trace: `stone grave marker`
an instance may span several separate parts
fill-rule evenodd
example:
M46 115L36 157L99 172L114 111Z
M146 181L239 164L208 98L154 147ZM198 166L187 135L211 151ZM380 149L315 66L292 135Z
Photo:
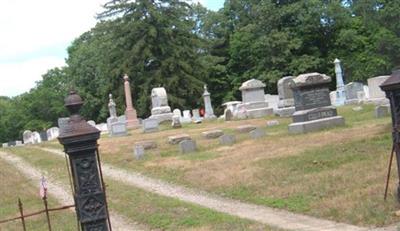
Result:
M256 139L266 136L266 134L265 130L260 128L257 128L249 132L249 134L252 139Z
M234 144L236 141L236 139L235 135L230 134L227 134L223 135L219 137L219 141L220 145L229 145L229 146Z
M127 116L123 115L119 117L117 115L115 102L113 101L112 94L109 94L109 102L108 106L110 115L111 116L107 118L107 131L109 132L109 136L113 137L116 136L123 136L127 135L127 128L126 117ZM131 125L134 127L135 122L132 119Z
M13 147L16 146L16 141L9 141L8 144L9 147Z
M210 94L207 89L207 85L204 85L204 90L203 97L205 109L205 113L204 118L207 119L214 119L217 117L214 114L213 108L211 102Z
M155 132L159 131L159 123L158 119L152 118L147 118L149 119L144 119L143 122L142 126L144 134L145 133Z
M145 154L145 150L143 146L139 145L135 145L134 147L134 151L135 159L139 160L143 158Z
M197 150L197 146L195 141L190 139L186 139L188 140L183 140L179 142L179 148L181 153L184 154L194 152Z
M288 117L292 115L295 111L293 93L292 88L291 90L290 85L293 81L294 76L287 76L280 79L277 84L278 94L279 95L278 108L276 111L276 115L277 114L281 117Z
M225 108L224 115L225 121L229 121L233 120L233 116L232 112L228 107L226 110Z
M161 123L165 121L171 121L173 113L172 114L171 109L168 103L168 99L166 90L162 87L157 87L159 88L153 88L151 92L152 106L151 112L151 116L149 118L153 119L157 119L159 123Z
M202 119L200 115L199 109L193 109L192 112L193 116L192 119L194 123L201 123Z
M32 144L33 142L32 132L29 130L27 130L23 132L23 142L26 144Z
M329 86L331 79L329 76L318 73L309 73L300 75L294 79L294 84L290 86L293 88L296 112L292 115L293 122L289 126L289 133L301 133L319 130L327 127L344 125L344 118L337 115L337 111L335 107L331 105Z
M35 131L35 132L32 133L32 138L33 144L37 144L42 142L41 137L39 133Z
M388 105L379 105L375 107L375 117L378 118L385 117L390 115L390 106Z
M17 143L14 145L19 146L23 146L23 142L19 140L15 141Z
M65 128L68 123L69 119L69 117L60 117L62 118L58 118L58 126L60 130L60 132L59 130L60 134L63 129L64 128Z
M269 127L276 126L280 124L278 120L270 120L268 121L267 122L267 126Z
M243 85L238 89L242 92L242 103L246 111L247 118L258 118L273 114L273 110L268 104L265 100L265 94L264 89L266 85L259 80L251 79L241 84Z
M50 128L46 131L48 139L48 140L52 140L56 139L59 135L59 128L57 127L54 127Z
M377 104L387 104L390 102L389 101L386 97L384 92L383 92L379 86L391 76L388 75L386 76L380 76L372 78L370 78L366 81L368 81L369 97L368 101Z
M180 134L176 135L170 136L168 138L168 143L171 144L177 144L182 141L184 140L188 140L191 139L189 135L187 134Z
M46 131L42 131L38 134L40 134L41 141L43 142L44 141L48 141L47 132Z
M129 77L126 73L123 78L124 80L124 87L126 108L125 112L126 124L127 128L131 129L131 128L135 129L140 127L139 121L138 121L137 117L137 113L134 107L133 106L132 96L130 86Z
M252 125L241 125L235 128L236 132L241 133L248 133L253 130L256 129L256 126Z
M8 147L8 143L3 143L2 146L3 148L7 148Z
M213 130L202 132L202 136L207 139L215 139L223 135L225 133L221 130L217 129L218 130Z
M180 116L176 115L173 115L172 120L172 125L171 123L172 128L181 128L182 126L180 120Z
M96 127L96 125L95 121L91 120L87 121L88 124L94 127Z
M190 123L192 122L192 118L191 115L190 110L184 110L183 113L183 117L181 119L181 123Z
M151 140L148 140L144 141L140 141L135 143L135 145L137 145L141 146L146 150L153 149L157 148L157 144L156 141Z
M364 86L362 83L358 82L351 82L345 85L345 91L346 99L345 103L348 104L360 103L359 102L358 92L363 92Z

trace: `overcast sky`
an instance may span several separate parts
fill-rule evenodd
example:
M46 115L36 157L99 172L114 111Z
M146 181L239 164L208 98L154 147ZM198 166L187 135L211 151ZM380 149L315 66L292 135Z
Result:
M15 96L24 92L29 91L47 70L55 67L65 65L64 61L67 55L66 49L75 38L95 25L96 21L94 17L97 12L101 12L101 5L108 0L0 0L0 28L1 32L0 41L0 96ZM215 10L222 7L224 0L198 0L204 5L210 9Z

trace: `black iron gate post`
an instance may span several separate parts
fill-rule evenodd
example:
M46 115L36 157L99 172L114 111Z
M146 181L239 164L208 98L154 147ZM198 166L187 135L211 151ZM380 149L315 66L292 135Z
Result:
M103 185L103 180L100 172L101 166L96 154L98 144L97 141L100 136L100 131L94 127L90 125L80 116L79 111L83 103L82 99L75 91L71 91L65 101L65 105L71 115L65 127L60 128L59 142L64 145L64 151L68 154L69 158L74 187L74 196L77 215L82 231L97 230L111 230L105 192Z
M392 130L393 148L396 154L397 170L399 178L399 181L397 189L397 198L400 202L400 69L393 71L392 75L384 82L379 86L385 93L390 102L391 115L392 119Z

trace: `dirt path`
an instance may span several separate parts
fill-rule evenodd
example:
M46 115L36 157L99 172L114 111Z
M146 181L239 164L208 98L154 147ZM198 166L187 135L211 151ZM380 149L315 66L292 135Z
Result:
M59 204L66 205L75 204L71 195L70 189L68 189L59 182L46 175L46 173L35 168L28 163L22 159L14 155L9 154L4 152L0 152L0 158L9 164L15 167L24 175L29 179L40 179L42 175L46 177L48 183L49 193L50 194L59 201ZM134 225L127 222L125 218L111 211L110 216L111 221L113 230L119 230L123 231L132 230L142 230L142 228L137 227Z
M221 212L269 225L274 227L291 230L328 230L332 231L361 230L368 230L368 228L359 227L347 224L315 218L310 216L296 214L281 210L265 207L224 198L204 192L183 187L164 182L160 180L151 178L132 171L128 171L117 168L107 164L102 164L103 170L103 174L107 177L141 189L169 197L176 198L183 201L192 203ZM55 149L39 148L44 151L50 152L64 157L64 152ZM395 226L385 227L385 230L396 230ZM384 230L382 229L374 229L377 230Z

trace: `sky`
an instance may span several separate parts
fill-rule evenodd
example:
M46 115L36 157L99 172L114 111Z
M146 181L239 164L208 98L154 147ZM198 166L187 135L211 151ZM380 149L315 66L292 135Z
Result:
M84 32L95 26L96 21L95 17L96 13L103 11L101 5L108 1L105 0L5 0L0 0L0 96L7 96L12 97L28 91L35 86L35 82L42 79L42 75L46 73L48 69L64 66L67 55L66 49L74 39ZM223 6L224 0L197 0L211 10L217 10Z

